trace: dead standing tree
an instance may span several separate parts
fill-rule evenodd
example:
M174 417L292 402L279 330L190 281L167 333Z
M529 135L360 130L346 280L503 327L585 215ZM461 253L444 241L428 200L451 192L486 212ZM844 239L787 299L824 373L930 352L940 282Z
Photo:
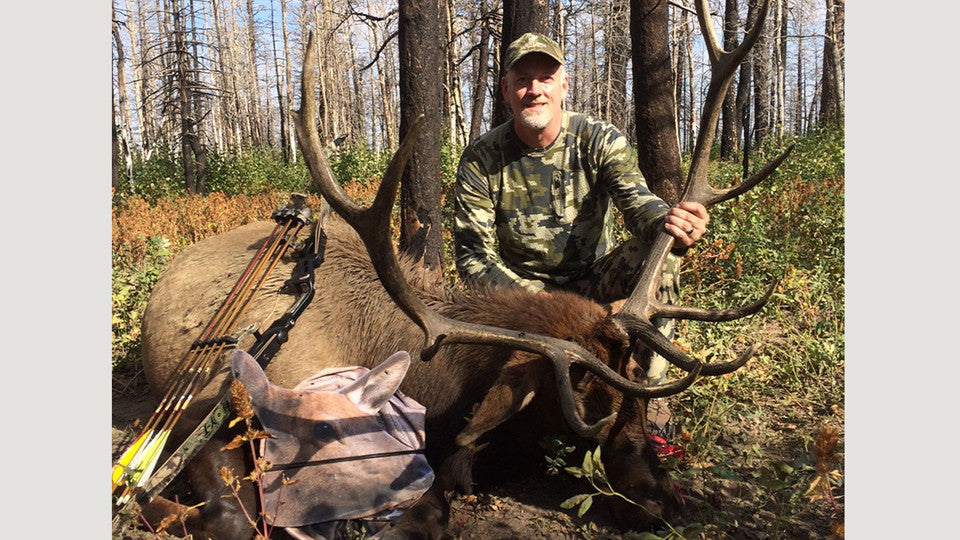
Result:
M190 45L184 20L186 14L178 0L171 0L171 12L173 27L173 50L175 70L174 74L176 102L176 109L179 117L180 129L179 135L183 170L187 190L191 193L204 193L206 178L206 151L199 132L199 120L201 113L201 93L202 85L197 79L199 60L192 51L187 49Z
M295 160L295 145L294 130L290 128L289 122L290 116L290 106L292 102L292 91L290 83L290 63L289 44L287 28L287 0L280 0L281 25L282 29L283 63L282 69L278 50L276 24L275 17L271 17L271 28L272 50L275 78L276 97L279 110L279 124L281 152L284 163L289 164ZM272 14L274 10L273 0L270 4Z
M441 20L438 2L434 0L399 0L400 114L400 132L405 138L416 119L423 116L423 130L402 178L400 248L416 259L421 260L425 267L442 274L442 246L440 208L440 135L442 131L441 107L442 69L444 57L441 50L444 41L435 38L441 34Z
M463 147L466 142L466 131L465 108L462 91L462 78L459 67L460 47L457 38L455 4L454 0L442 0L441 7L442 26L445 30L445 40L441 47L444 52L443 73L443 89L442 93L444 133L447 140L452 147L457 148Z
M496 2L492 0L482 0L478 7L477 24L480 28L479 33L479 41L475 46L476 54L474 65L474 75L471 108L471 117L469 130L468 141L476 139L481 133L486 97L488 90L488 83L491 72L489 67L491 62L491 41L493 37L496 20ZM496 81L492 86L497 87Z
M763 29L752 52L753 62L753 138L755 150L761 150L763 143L772 134L773 110L771 104L772 80L773 76L772 61L772 53L770 49L772 21L764 19ZM752 0L756 3L762 0Z
M670 205L680 201L680 194L682 173L675 112L677 107L673 89L674 74L671 65L668 25L668 6L666 0L632 0L630 8L630 27L634 71L633 90L635 105L635 123L638 146L638 164L650 189Z
M613 0L607 8L604 24L604 98L603 117L631 138L636 134L632 129L632 120L630 116L630 104L627 97L627 64L630 58L629 13L629 2L625 0Z
M118 13L114 4L113 11L112 32L115 54L116 78L116 85L112 87L113 106L112 119L112 184L115 194L121 189L119 174L119 162L122 156L125 166L125 175L130 191L134 192L132 150L130 142L132 140L130 116L126 98L127 94L126 83L126 60L123 42L120 35L119 28Z
M506 50L510 43L524 33L533 32L549 35L550 23L550 15L549 2L545 0L503 0L503 16L501 38L499 49L501 59L505 56ZM500 92L496 90L491 127L497 126L510 118L511 113ZM501 65L496 81L497 86L505 74Z
M844 37L844 14L845 0L826 0L826 11L825 36L823 54L823 67L820 115L820 123L842 123L844 107L843 100L843 59Z

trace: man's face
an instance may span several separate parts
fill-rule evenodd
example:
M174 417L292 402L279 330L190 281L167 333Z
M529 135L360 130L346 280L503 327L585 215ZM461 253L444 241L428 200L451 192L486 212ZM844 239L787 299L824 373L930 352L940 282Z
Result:
M513 65L501 82L501 86L505 101L510 105L514 116L526 127L536 130L543 130L555 119L559 122L561 106L566 97L568 88L568 80L563 66L545 54L533 53L525 56Z

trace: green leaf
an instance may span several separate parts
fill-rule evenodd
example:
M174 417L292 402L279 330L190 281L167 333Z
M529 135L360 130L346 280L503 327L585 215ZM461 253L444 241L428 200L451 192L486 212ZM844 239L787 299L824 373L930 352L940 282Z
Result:
M584 474L588 476L592 476L594 471L594 465L591 452L587 451L584 456L582 467Z
M743 481L743 478L731 470L723 467L715 466L710 469L717 477L729 480L739 481Z
M679 531L683 538L697 538L703 531L703 526L697 523L693 523L687 525L680 528Z
M577 467L566 467L564 470L570 474L577 478L581 478L585 475L584 474L582 469Z
M591 494L584 500L581 503L577 513L578 517L582 517L589 509L592 505L593 498Z
M578 504L580 504L585 500L593 496L590 494L580 494L572 497L564 501L559 506L564 509L568 509L572 508Z
M777 468L778 472L785 476L788 476L794 474L795 470L793 467L786 463L782 462L778 462L773 465Z
M593 463L595 470L600 471L604 470L603 464L601 460L601 449L599 445L593 455Z

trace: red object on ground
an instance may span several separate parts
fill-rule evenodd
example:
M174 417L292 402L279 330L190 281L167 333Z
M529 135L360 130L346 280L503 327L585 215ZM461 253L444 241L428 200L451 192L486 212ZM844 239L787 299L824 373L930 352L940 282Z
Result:
M682 460L685 456L685 450L682 446L670 444L662 437L654 435L650 435L649 438L656 452L661 458L668 457L675 457Z

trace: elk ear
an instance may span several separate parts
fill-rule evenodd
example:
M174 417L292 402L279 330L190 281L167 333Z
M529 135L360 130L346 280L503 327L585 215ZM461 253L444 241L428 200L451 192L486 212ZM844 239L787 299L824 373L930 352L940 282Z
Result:
M385 360L375 368L338 392L350 398L363 412L375 415L398 389L405 376L410 365L410 355L405 351L398 351Z
M485 433L495 428L528 405L539 390L540 382L544 380L550 380L550 375L543 372L547 366L542 358L521 353L516 356L503 367L497 380L477 407L469 423L457 437L455 442L460 446L469 446Z
M631 361L630 337L619 318L607 316L598 323L594 330L594 338L601 346L603 356L598 356L609 366L616 369L618 373L623 374L627 363Z
M231 356L231 371L234 378L242 383L254 402L264 402L264 397L268 391L270 384L261 367L251 355L241 350L235 350Z

